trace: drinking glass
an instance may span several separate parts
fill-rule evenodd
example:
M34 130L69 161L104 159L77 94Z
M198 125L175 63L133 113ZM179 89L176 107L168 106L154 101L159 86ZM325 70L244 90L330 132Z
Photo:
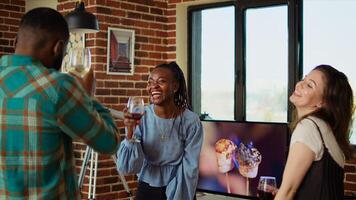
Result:
M142 97L129 97L128 104L127 103L128 112L132 115L132 119L138 120L141 119L141 118L144 113L144 101Z
M277 190L276 189L276 181L275 177L267 176L261 176L259 180L258 186L257 188L258 192L258 196L260 200L273 200L274 198L273 191Z
M89 72L91 65L91 56L90 49L88 48L73 48L69 53L70 58L69 56L70 61L68 66L66 67L66 71L74 74L80 77L84 77L87 72Z
M133 116L130 118L137 120L141 119L144 113L144 101L142 97L129 97L128 104L127 102L127 106L128 112ZM136 142L140 142L139 140L135 138L135 134L132 134L134 135L128 137L132 139L132 141ZM135 129L135 127L134 126L133 129L133 133ZM128 132L126 129L126 134L128 134ZM127 128L126 126L125 129Z

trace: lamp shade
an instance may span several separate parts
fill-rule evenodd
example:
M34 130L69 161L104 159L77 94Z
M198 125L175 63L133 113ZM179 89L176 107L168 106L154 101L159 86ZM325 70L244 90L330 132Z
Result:
M77 2L76 5L75 10L69 13L65 16L65 18L68 24L69 30L70 32L75 33L94 33L99 31L98 21L96 17L96 16L91 13L85 11L85 9L84 2L80 1L82 2Z

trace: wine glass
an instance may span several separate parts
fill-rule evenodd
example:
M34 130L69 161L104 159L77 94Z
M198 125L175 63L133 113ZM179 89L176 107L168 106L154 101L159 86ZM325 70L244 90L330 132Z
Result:
M276 189L276 181L275 177L267 176L261 176L259 180L258 186L257 188L258 192L258 196L260 200L272 200L274 199L274 195L273 193Z
M140 120L144 113L144 101L142 97L129 97L129 99L127 105L127 109L128 113L130 113L132 117L131 118L131 119ZM135 135L133 135L128 138L132 138L133 141L138 142L140 141L135 138ZM133 129L133 133L135 129L135 127L134 126ZM126 134L128 134L127 130L126 129ZM126 126L125 128L127 128Z
M141 118L144 113L144 101L142 97L129 97L128 103L127 104L128 112L132 115L132 119L138 120L141 119Z
M66 71L74 74L80 77L84 77L87 72L89 72L91 65L91 56L90 49L88 48L73 48L69 53L70 58L69 56L70 61L68 67L67 65Z

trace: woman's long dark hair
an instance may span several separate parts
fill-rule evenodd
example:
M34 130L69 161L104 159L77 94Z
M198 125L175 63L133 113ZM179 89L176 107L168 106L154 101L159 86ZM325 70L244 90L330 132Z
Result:
M183 72L182 71L176 62L172 62L168 63L164 63L156 66L155 68L164 68L170 70L172 73L173 78L178 82L179 86L178 90L175 92L174 97L174 102L177 107L184 110L185 108L190 109L188 93L187 92L187 88Z
M354 110L353 101L353 94L352 89L345 74L337 70L329 65L319 65L313 69L321 72L324 76L326 84L323 93L323 106L319 109L303 117L296 122L298 122L308 116L314 116L322 119L329 124L332 130L337 142L342 150L346 158L351 158L352 150L349 141L351 131L352 123L352 119Z

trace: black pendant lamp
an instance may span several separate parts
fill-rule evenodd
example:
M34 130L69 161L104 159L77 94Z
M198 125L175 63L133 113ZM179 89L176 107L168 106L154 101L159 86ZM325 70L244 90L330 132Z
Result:
M68 24L69 30L72 33L95 33L99 31L98 21L96 17L96 16L91 13L85 11L84 1L77 1L76 4L74 11L71 12L66 15L65 18Z

